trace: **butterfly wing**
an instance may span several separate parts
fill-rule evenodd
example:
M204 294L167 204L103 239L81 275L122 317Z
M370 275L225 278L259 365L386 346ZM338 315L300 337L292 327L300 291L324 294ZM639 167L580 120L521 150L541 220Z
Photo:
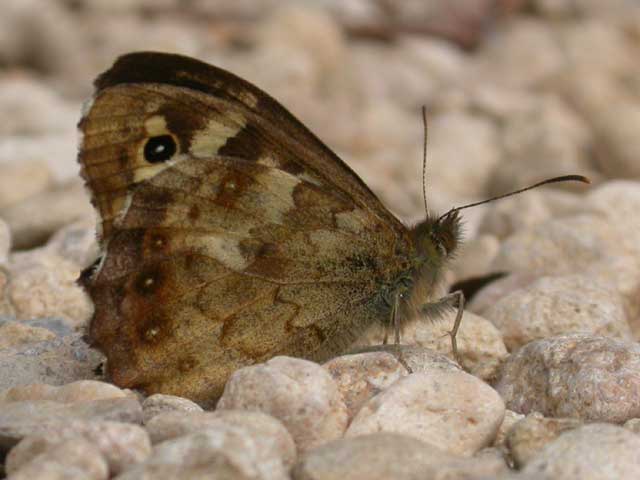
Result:
M108 372L118 385L187 396L205 404L218 396L229 374L239 367L282 354L321 359L344 349L365 326L384 317L388 310L380 295L381 285L395 278L399 252L407 252L410 244L405 227L389 213L363 182L336 156L287 111L259 89L225 71L183 56L140 52L123 57L96 81L97 92L80 125L83 139L79 155L80 167L100 216L102 258L83 275L83 282L96 307L89 331L90 340L108 356Z

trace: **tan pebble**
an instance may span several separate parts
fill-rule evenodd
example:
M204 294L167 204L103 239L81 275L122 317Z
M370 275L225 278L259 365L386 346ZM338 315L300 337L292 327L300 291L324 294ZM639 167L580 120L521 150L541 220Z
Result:
M217 409L250 410L257 410L271 415L280 420L287 428L293 437L299 451L303 452L325 442L341 436L346 429L348 416L346 407L336 384L328 372L316 363L301 359L286 357L276 357L265 363L243 368L237 371L231 376L217 405Z
M118 480L131 480L143 478L151 478L161 480L179 478L211 478L246 479L285 480L289 477L280 459L265 458L251 435L243 428L227 425L211 430L205 430L165 441L155 446L151 455L147 460L128 470L118 477Z
M582 426L570 431L565 432L554 441L545 446L535 457L530 460L522 471L526 474L536 474L546 478L561 478L565 480L586 480L625 479L640 478L640 458L638 454L640 450L640 437L624 428L609 424L596 424Z
M396 356L387 352L368 352L356 354L340 356L330 360L323 365L330 373L337 385L341 393L348 411L349 419L353 418L362 406L371 398L387 388L399 379L409 374L406 368L400 364Z
M2 397L3 402L10 402L30 400L49 400L62 403L70 403L113 398L122 398L127 396L125 392L113 384L91 380L80 380L61 386L55 386L43 384L35 384L15 387L5 391Z
M74 180L60 186L53 190L49 190L33 196L19 203L0 208L0 216L9 224L12 234L14 248L25 249L34 247L43 243L56 231L68 224L84 218L93 218L94 213L83 185L79 180Z
M84 439L74 438L65 441L56 446L41 453L15 471L11 473L11 480L32 480L36 479L57 480L106 480L109 476L108 465L98 448L88 443Z
M493 446L499 447L503 446L507 436L515 424L525 417L525 415L514 412L511 410L507 409L502 423L497 433L496 440L495 438Z
M31 326L15 321L10 321L0 324L0 349L5 348L15 348L32 343L35 343L55 338L57 336L52 332L44 328Z
M534 341L529 343L510 356L503 367L502 374L496 386L508 408L520 413L538 412L549 417L570 417L590 421L622 422L640 415L640 375L640 346L635 342L625 341L579 333L573 333Z
M22 466L41 453L57 447L61 443L71 439L78 438L96 447L107 461L111 475L119 474L130 466L145 460L151 452L151 444L147 432L140 426L126 423L99 421L70 421L69 423L50 428L46 435L35 435L26 437L12 449L7 457L5 467L8 473L19 470Z
M522 468L533 458L538 454L541 449L554 440L565 431L571 430L581 426L583 422L579 419L567 418L546 418L538 413L534 413L525 417L516 423L511 429L506 438L506 445L517 468Z
M470 456L483 447L491 445L503 420L505 408L502 400L496 391L479 379L462 371L449 371L434 367L421 373L415 373L399 380L386 390L374 397L362 407L351 423L345 435L351 437L382 431L410 435L456 455Z
M0 209L15 204L28 198L33 195L43 192L52 185L53 177L45 162L41 161L23 161L4 164L0 164Z
M7 295L15 310L15 314L18 319L28 319L40 317L61 317L74 327L84 326L92 313L93 308L85 293L76 282L79 268L77 264L41 249L37 249L26 252L21 252L13 255L8 265L11 280L7 288Z
M271 462L275 458L280 458L287 467L291 467L296 459L296 447L291 436L282 423L270 415L257 411L233 410L218 410L211 412L181 412L177 411L160 413L151 419L146 426L152 441L155 444L201 431L232 427L242 429L255 440L255 446L263 457Z
M513 292L499 300L483 313L503 334L506 346L512 351L534 340L572 332L582 332L629 340L633 339L626 316L624 299L617 291L598 279L591 276L576 274L572 275L541 277L524 288Z
M460 479L465 478L494 478L508 470L503 459L495 455L482 455L475 458L464 458L455 456L442 450L435 446L405 435L381 432L355 437L349 437L333 441L310 451L301 459L291 473L294 480L346 479L353 480L419 479L434 478Z
M146 398L142 403L144 424L146 424L155 416L161 413L177 411L180 412L201 412L203 411L202 407L188 399L178 396L162 394L155 394Z

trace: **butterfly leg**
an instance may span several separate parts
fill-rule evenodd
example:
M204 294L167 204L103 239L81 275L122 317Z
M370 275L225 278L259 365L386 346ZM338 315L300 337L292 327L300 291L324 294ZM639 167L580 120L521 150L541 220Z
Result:
M400 321L398 312L400 293L396 292L392 306L390 326L393 326L394 332L394 342L392 352L400 364L406 369L408 373L414 373L404 357L400 342ZM387 328L385 335L384 341L386 344L389 329Z
M464 294L460 289L447 295L432 303L428 303L421 308L421 311L428 316L438 316L442 314L444 309L451 308L455 308L457 311L452 329L447 333L451 339L452 352L455 359L462 366L462 360L457 347L457 336L463 315L465 300Z

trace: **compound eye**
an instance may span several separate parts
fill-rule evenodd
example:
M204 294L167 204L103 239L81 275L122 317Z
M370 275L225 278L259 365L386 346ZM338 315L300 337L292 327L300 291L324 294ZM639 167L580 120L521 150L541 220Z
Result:
M147 162L152 163L161 163L171 159L176 152L177 148L175 141L171 135L160 135L149 138L144 147L144 157Z

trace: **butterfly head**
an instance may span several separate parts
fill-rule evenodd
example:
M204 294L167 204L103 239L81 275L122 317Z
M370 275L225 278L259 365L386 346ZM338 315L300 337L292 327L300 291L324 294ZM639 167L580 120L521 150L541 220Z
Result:
M419 262L431 266L439 265L453 256L460 243L462 234L461 219L457 210L451 210L446 214L439 217L428 216L424 221L420 223L414 228L415 244L417 250Z

